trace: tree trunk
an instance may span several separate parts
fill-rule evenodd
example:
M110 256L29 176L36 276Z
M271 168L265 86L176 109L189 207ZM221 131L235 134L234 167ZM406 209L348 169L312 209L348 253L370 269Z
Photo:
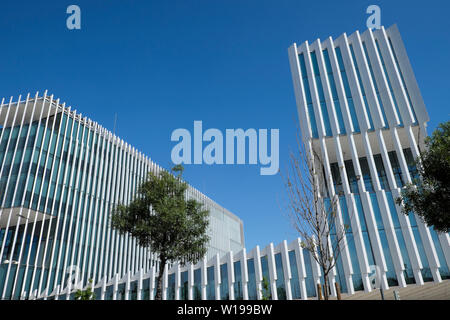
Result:
M328 280L327 275L324 275L324 287L323 292L325 301L326 300L328 300L329 295Z
M319 283L317 283L317 292L318 300L323 300L322 290L321 288L321 284Z
M341 295L339 283L336 281L335 283L335 287L338 301L339 300L341 300Z
M160 267L159 272L157 278L157 283L155 296L155 300L162 300L162 278L163 276L166 263L166 259L160 257Z

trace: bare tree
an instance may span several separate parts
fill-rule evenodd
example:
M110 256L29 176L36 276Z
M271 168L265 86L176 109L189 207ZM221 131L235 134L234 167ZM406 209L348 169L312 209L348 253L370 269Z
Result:
M346 245L345 234L349 227L338 219L339 197L335 194L330 196L326 188L323 163L321 157L314 151L311 140L306 147L297 134L297 152L290 151L289 164L283 178L287 195L288 216L293 226L300 235L302 248L306 249L320 266L324 279L324 297L328 301L329 293L329 274L333 269L340 254Z

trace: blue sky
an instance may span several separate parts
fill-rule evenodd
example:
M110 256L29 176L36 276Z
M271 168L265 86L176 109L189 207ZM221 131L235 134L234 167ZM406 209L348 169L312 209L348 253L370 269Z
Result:
M278 128L280 132L280 169L286 166L289 145L294 148L297 116L287 53L287 48L294 42L312 41L364 29L368 15L364 12L371 3L381 6L382 24L387 27L397 22L430 115L429 134L440 121L448 120L450 95L448 76L450 70L449 1L300 1L230 0L130 1L119 0L17 1L0 2L0 34L3 45L0 54L0 98L46 90L112 131L116 112L118 117L116 133L164 167L171 167L170 152L175 143L170 141L171 132L179 127L193 131L193 120L202 120L204 129L217 128L224 132L228 128ZM243 219L247 248L297 237L285 216L284 189L281 176L261 176L256 165L191 165L186 167L185 177L194 186ZM81 9L81 30L71 31L66 28L66 7L76 3Z

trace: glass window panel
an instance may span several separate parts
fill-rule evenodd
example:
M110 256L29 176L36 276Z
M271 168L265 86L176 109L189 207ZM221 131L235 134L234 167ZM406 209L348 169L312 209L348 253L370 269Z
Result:
M248 260L247 259L248 278L248 282L247 284L248 288L249 300L256 300L257 298L256 278L255 267L254 260L253 258Z
M207 300L215 300L215 283L214 276L215 278L214 270L214 266L212 266L207 268L207 284L206 288L207 294Z
M187 300L189 299L188 294L188 287L189 289L188 282L188 272L186 271L182 272L181 271L180 279L181 277L180 290L180 299L183 300Z
M283 265L281 253L277 253L276 255L275 253L275 262L277 277L276 283L278 300L286 300L286 292Z
M241 263L240 261L236 261L235 263L234 261L234 280L235 278L234 287L234 296L235 300L241 300L243 299L242 276Z
M221 282L220 286L221 300L229 300L229 292L228 275L228 271L227 264L223 264L219 266L221 267L220 268Z
M307 295L309 297L315 297L316 295L316 288L313 275L312 268L311 260L309 251L305 249L303 249L304 262L306 271L306 279L305 279Z
M291 273L291 277L290 281L292 294L292 298L295 299L300 299L301 297L300 285L299 280L299 272L297 266L295 250L292 250L288 252L288 256L290 265Z
M318 138L318 133L316 120L314 111L312 101L309 82L307 73L306 68L305 59L303 54L300 54L299 57L300 65L302 74L302 78L303 82L307 105L308 112L312 133L313 138Z

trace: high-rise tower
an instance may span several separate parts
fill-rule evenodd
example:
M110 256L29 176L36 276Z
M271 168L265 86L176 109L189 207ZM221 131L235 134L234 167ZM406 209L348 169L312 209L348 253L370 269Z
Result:
M289 49L290 62L303 142L310 153L319 157L325 177L321 183L326 190L326 197L338 196L338 218L351 226L346 234L346 246L342 248L333 281L339 281L342 287L351 292L359 288L370 290L369 274L371 265L379 266L382 273L382 284L385 289L390 285L404 286L408 283L438 282L449 277L450 253L449 234L437 234L432 228L427 227L416 214L404 215L395 201L404 185L413 181L418 176L414 161L423 145L429 118L400 34L396 25L387 29L367 30L361 34L357 31L348 37L345 33L336 39L329 38L299 45L293 44Z

